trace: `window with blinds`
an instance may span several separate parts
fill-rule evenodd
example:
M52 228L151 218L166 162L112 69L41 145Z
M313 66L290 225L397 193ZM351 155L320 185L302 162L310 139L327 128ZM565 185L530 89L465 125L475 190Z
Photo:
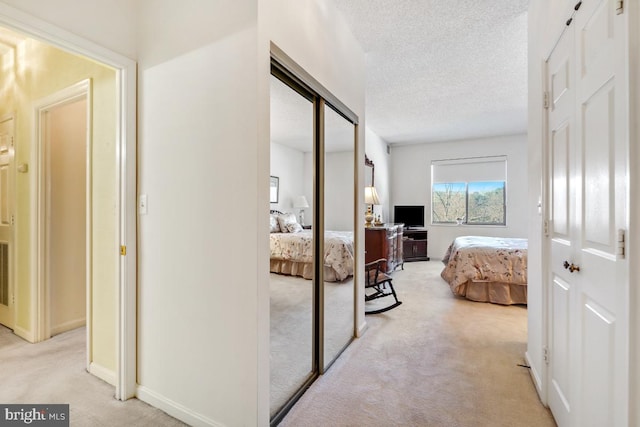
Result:
M493 156L432 161L431 167L432 183L432 224L506 225L506 176L507 160L506 156Z

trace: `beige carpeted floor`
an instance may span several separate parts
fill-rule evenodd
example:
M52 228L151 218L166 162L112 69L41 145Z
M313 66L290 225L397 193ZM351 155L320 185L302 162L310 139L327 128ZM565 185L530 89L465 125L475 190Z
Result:
M405 270L394 272L394 284L403 305L384 314L366 316L369 328L362 338L355 341L324 376L318 379L284 419L280 426L431 426L462 427L529 426L542 427L555 425L549 410L541 405L527 368L522 367L527 337L527 314L524 306L504 306L473 302L454 297L446 284L439 276L443 264L438 261L405 263Z
M136 399L121 402L114 398L114 387L87 373L85 369L85 328L80 328L58 335L47 341L37 344L31 344L16 336L4 327L0 325L0 402L4 404L17 403L43 404L50 403L64 403L70 405L70 425L80 427L145 426L164 427L185 425L167 414Z
M312 370L312 300L313 282L300 277L289 276L271 273L270 278L270 409L271 416L284 405L292 394L298 390L310 375ZM353 282L351 278L341 282L326 282L324 287L325 299L325 361L331 362L351 339L353 335Z
M405 270L394 273L394 282L403 305L382 315L367 316L369 327L363 338L354 341L328 372L312 386L282 422L281 426L510 426L555 426L550 413L540 403L526 368L520 367L526 347L526 308L514 306L506 307L456 299L438 276L443 264L433 261L405 264ZM178 426L185 425L161 411L135 399L122 403L113 398L114 388L84 371L84 328L59 335L46 342L30 345L0 326L0 403L70 403L72 426Z

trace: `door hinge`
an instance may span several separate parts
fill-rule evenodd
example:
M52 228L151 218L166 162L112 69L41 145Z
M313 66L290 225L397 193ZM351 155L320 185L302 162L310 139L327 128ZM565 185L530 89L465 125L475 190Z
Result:
M127 247L125 245L121 245L120 248L120 255L121 255L125 256L127 252Z
M546 346L544 347L543 348L543 358L546 365L549 365L550 361L550 355L549 350L547 346Z
M10 225L13 225L11 226L15 225L15 216L12 214L10 218Z
M546 90L543 94L543 105L545 109L548 109L549 107L549 92L547 91Z
M549 222L548 220L544 220L543 227L543 232L545 237L548 237L549 235Z
M626 237L626 233L624 229L619 229L617 232L617 249L616 254L619 260L620 259L624 259L625 257L626 242L625 244Z
M620 0L616 1L616 14L619 15L623 14L624 12L624 2L623 0Z

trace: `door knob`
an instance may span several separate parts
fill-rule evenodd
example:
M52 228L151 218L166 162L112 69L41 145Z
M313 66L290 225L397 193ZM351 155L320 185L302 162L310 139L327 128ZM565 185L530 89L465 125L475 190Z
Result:
M571 265L568 261L564 261L563 265L565 269L567 269L572 273L576 271L580 271L580 267L571 263Z

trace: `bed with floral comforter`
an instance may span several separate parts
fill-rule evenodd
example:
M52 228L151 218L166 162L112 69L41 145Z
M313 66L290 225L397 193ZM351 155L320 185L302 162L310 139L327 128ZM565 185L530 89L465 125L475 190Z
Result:
M270 271L275 273L299 276L309 279L313 279L313 235L310 229L294 233L270 233ZM341 281L353 275L354 255L353 232L326 231L325 236L323 261L324 265L324 281Z
M441 273L441 277L446 280L454 294L474 301L489 302L501 304L527 304L527 239L513 238L501 238L474 236L463 236L455 239L449 247L443 258L445 266Z

